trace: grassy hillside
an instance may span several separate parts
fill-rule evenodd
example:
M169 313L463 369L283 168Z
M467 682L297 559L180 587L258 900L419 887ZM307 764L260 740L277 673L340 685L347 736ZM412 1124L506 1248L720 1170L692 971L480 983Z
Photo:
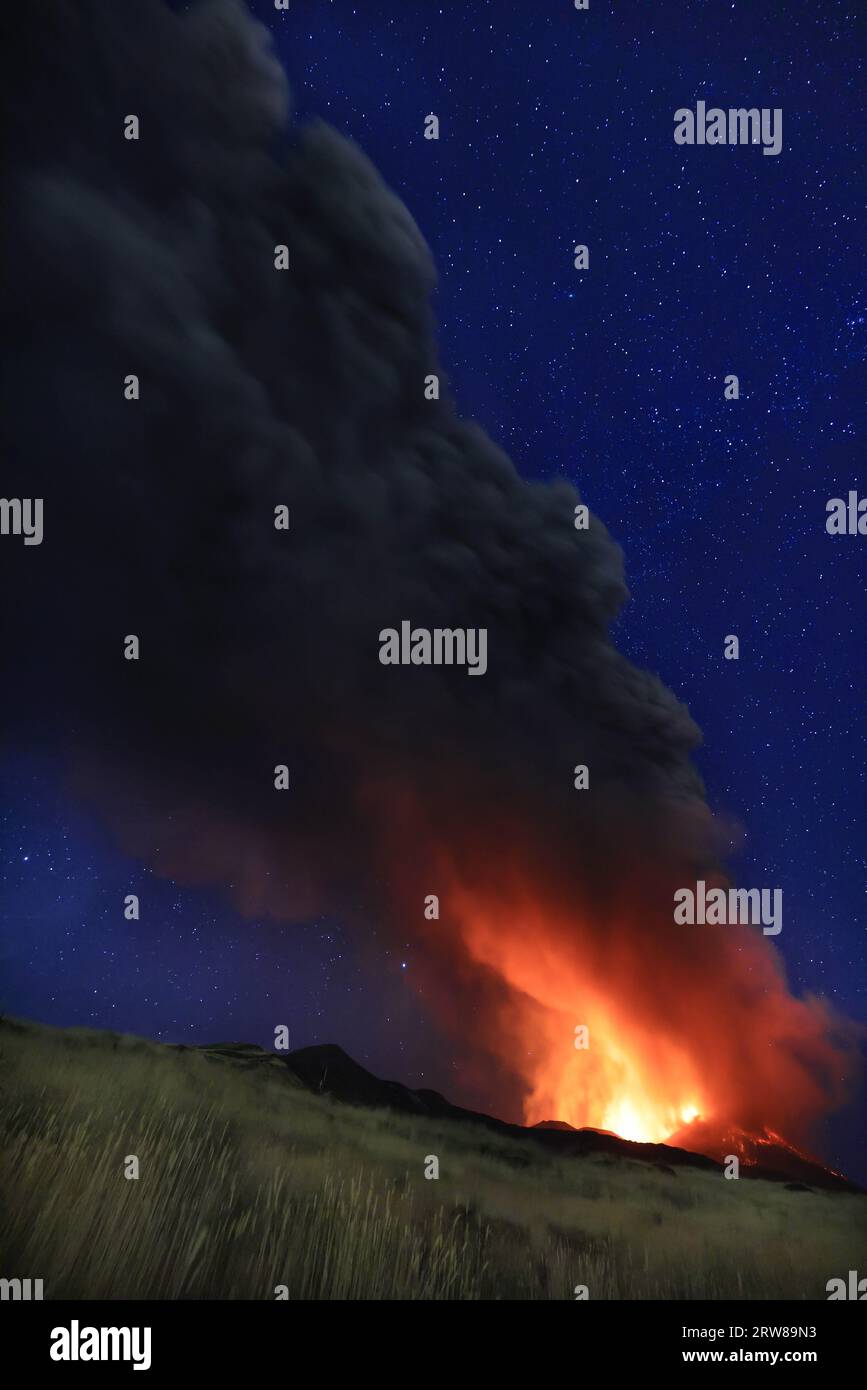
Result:
M173 1048L111 1033L54 1030L5 1020L0 1024L0 1276L43 1278L50 1298L275 1298L275 1286L286 1285L292 1299L570 1299L577 1284L588 1285L590 1298L826 1298L825 1282L857 1266L867 1245L867 1197L790 1191L780 1184L734 1181L690 1168L673 1172L599 1156L566 1160L471 1125L348 1107L303 1090L276 1057L268 1062ZM139 1157L139 1180L123 1177L128 1155ZM428 1155L439 1157L439 1180L423 1176Z

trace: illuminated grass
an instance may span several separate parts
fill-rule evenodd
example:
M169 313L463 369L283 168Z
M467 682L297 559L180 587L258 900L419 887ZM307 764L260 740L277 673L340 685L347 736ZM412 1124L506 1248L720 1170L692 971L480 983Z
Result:
M105 1033L56 1030L2 1021L0 1109L0 1276L43 1278L49 1298L272 1298L281 1284L293 1299L570 1299L577 1284L587 1284L591 1298L826 1298L826 1281L855 1267L867 1244L867 1197L788 1191L780 1184L726 1180L704 1171L679 1168L675 1177L643 1164L600 1158L564 1158L473 1126L342 1106L301 1089L278 1060L255 1064ZM126 1156L137 1155L142 1176L135 1182L123 1177ZM440 1180L423 1177L427 1155L440 1158Z

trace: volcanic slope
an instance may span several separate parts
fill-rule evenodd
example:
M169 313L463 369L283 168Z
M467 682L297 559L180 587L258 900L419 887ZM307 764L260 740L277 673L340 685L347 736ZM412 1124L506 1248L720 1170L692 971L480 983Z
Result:
M180 1048L109 1032L56 1029L1 1019L0 1162L4 1270L39 1269L47 1298L275 1298L282 1289L293 1299L572 1299L576 1285L586 1285L590 1298L827 1298L826 1282L856 1267L867 1240L867 1197L854 1193L798 1189L766 1181L726 1181L718 1165L665 1146L635 1146L594 1131L529 1130L458 1110L434 1092L380 1082L335 1047L282 1056L242 1043ZM138 1159L138 1181L124 1178L132 1155Z

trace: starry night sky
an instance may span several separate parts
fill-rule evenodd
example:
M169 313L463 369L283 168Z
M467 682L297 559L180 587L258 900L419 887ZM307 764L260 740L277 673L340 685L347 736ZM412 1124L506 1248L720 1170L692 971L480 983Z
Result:
M744 826L744 845L732 867L739 882L784 889L783 953L794 992L822 992L845 1014L867 1022L865 895L864 538L826 535L825 501L867 487L863 465L865 297L858 145L865 134L857 72L867 21L853 3L593 3L583 14L564 0L465 0L436 6L427 0L296 0L286 15L260 0L250 7L272 30L302 118L319 115L359 143L414 215L440 270L436 302L442 358L463 415L479 420L527 478L568 478L624 548L632 600L617 627L617 642L634 661L655 671L689 707L706 738L698 758L711 806ZM287 1021L295 1045L334 1040L376 1071L449 1089L449 1044L421 1014L410 984L412 952L360 958L339 919L282 924L241 921L223 893L179 888L117 853L107 826L67 795L56 762L34 749L4 756L0 954L3 1009L56 1024L106 1026L168 1040L271 1039L274 1018ZM751 147L679 148L672 139L674 110L696 103L783 108L783 152L774 159ZM867 1180L867 1152L853 1112L829 1125L827 1155ZM148 894L146 919L128 924L118 906L128 891ZM573 270L572 246L590 246L590 272ZM740 636L740 662L722 660L726 634ZM440 117L440 142L421 139L427 113ZM741 400L723 400L725 374L739 374Z

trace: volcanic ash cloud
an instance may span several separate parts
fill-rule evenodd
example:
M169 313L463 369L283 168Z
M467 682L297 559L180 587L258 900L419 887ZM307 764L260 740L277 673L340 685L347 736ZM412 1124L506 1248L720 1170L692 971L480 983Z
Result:
M672 692L616 652L608 631L626 597L621 554L598 518L576 530L574 488L527 483L481 429L459 417L438 357L431 310L432 258L411 216L356 147L323 124L291 125L287 82L262 29L233 0L212 0L180 15L157 0L60 5L35 0L12 18L4 92L10 152L8 327L15 349L2 400L6 431L18 442L6 491L45 499L45 541L37 551L9 550L3 612L16 671L2 698L13 737L54 743L130 849L183 880L226 884L243 911L291 917L363 903L357 932L384 927L416 939L424 997L452 1025L489 1106L657 1136L697 1109L724 1107L734 1118L793 1125L822 1109L844 1064L823 1008L790 997L772 945L742 928L675 927L671 919L674 888L720 875L720 840L690 758L700 733ZM476 680L454 666L383 666L378 635L409 620L416 628L486 632L486 671ZM139 635L140 661L122 660L123 635ZM590 788L574 790L574 765L588 765ZM274 791L275 765L290 769L288 792ZM139 140L123 139L128 114L139 117ZM124 398L127 375L139 377L140 399ZM590 1049L574 1048L576 1026L588 1026ZM37 633L50 633L52 681ZM429 375L441 379L440 400L425 399ZM423 915L428 894L440 896L439 918ZM275 507L288 507L288 530L274 527ZM288 248L288 270L274 268L278 246Z

